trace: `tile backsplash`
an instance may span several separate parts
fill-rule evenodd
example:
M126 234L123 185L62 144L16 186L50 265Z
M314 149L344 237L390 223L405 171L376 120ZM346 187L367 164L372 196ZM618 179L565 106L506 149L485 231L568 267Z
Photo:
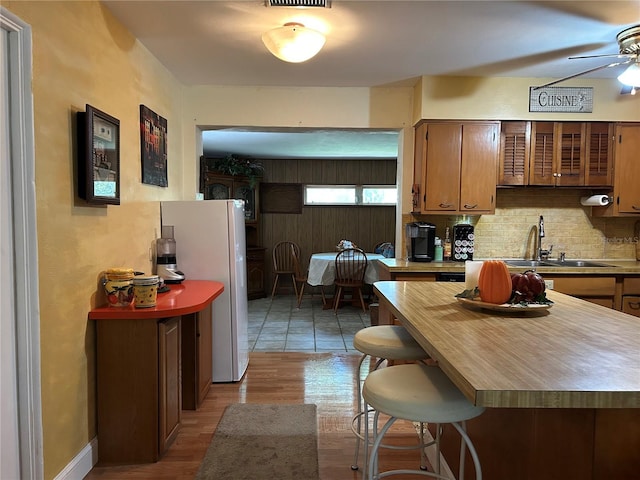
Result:
M475 226L475 249L474 258L534 258L536 249L538 220L540 215L544 216L545 234L541 248L548 249L553 244L552 258L556 258L560 252L566 252L566 259L635 259L635 244L638 240L634 235L634 226L638 218L603 218L590 216L591 207L583 207L580 203L580 198L591 193L585 190L533 188L523 189L498 189L495 215L469 216L414 215L403 214L403 224L415 221L426 221L436 225L438 236L444 238L446 227L459 223L469 223Z

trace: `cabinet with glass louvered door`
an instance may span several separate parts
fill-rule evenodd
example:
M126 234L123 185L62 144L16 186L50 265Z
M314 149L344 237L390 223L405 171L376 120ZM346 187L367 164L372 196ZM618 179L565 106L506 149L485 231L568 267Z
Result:
M505 121L501 123L501 138L500 161L498 186L513 186L522 185L545 186L607 187L613 185L613 124L605 122L550 122Z

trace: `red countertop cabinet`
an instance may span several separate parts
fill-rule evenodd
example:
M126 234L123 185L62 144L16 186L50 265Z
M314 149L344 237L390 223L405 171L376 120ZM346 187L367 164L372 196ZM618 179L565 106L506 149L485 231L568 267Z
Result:
M98 464L103 465L130 464L155 462L164 454L174 440L179 430L182 409L197 409L210 388L212 368L212 340L211 336L212 302L222 293L224 286L219 282L190 280L178 285L170 285L170 292L158 294L157 306L150 308L137 308L133 306L120 308L105 306L89 311L89 319L96 321L97 343L97 406L99 453Z

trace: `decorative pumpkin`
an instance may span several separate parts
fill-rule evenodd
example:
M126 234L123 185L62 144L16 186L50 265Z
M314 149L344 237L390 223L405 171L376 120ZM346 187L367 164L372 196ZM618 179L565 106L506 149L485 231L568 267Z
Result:
M512 286L515 296L514 300L517 302L523 301L532 302L537 300L545 291L545 283L543 278L539 274L532 270L528 270L521 274L514 274L511 276L512 280Z
M481 301L494 304L502 304L506 302L510 299L512 292L512 281L510 273L505 262L498 260L489 260L484 262L479 274L478 285Z

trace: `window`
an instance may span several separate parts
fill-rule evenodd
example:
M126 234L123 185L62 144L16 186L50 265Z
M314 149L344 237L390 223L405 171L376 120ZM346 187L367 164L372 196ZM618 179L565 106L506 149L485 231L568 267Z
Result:
M397 186L383 185L378 186L370 185L306 185L304 188L304 205L365 205L369 206L380 205L397 205Z

